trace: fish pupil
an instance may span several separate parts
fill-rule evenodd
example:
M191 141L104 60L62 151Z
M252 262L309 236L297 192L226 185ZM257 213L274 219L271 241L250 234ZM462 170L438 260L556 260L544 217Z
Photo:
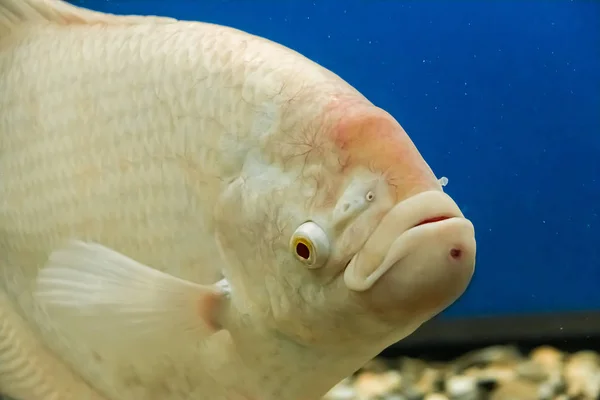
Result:
M308 260L310 257L310 251L308 247L303 243L297 243L296 248L296 252L298 256L306 260Z

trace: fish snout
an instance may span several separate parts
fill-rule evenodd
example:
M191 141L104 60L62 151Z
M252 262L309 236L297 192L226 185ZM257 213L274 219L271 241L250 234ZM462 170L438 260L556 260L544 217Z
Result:
M465 218L456 204L448 195L438 191L427 191L411 197L399 203L389 211L362 248L351 261L345 271L344 278L347 287L365 298L369 306L384 314L397 315L425 320L438 313L455 301L466 289L474 272L476 247L473 224Z

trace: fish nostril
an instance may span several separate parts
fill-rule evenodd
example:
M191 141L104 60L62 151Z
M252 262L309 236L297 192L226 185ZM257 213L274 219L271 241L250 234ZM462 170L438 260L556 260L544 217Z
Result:
M450 257L454 259L458 259L460 258L462 254L462 250L457 248L452 248L450 251Z

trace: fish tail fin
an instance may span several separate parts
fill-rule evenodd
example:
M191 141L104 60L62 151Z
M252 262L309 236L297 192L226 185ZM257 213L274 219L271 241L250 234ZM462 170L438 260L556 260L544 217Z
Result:
M70 4L62 0L0 0L0 39L7 36L14 31L25 24L32 24L50 22L67 25L72 24L128 24L151 23L171 23L176 21L175 19L164 17L130 15L126 16L117 15L90 10Z

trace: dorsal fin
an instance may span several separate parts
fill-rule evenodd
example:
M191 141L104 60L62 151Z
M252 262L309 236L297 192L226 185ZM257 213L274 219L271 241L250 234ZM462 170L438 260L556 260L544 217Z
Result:
M29 24L39 22L53 22L59 24L95 24L99 23L110 24L129 24L152 23L172 23L177 21L174 19L165 17L129 15L125 16L118 15L94 11L73 5L61 0L0 0L0 38L7 35L22 24Z

